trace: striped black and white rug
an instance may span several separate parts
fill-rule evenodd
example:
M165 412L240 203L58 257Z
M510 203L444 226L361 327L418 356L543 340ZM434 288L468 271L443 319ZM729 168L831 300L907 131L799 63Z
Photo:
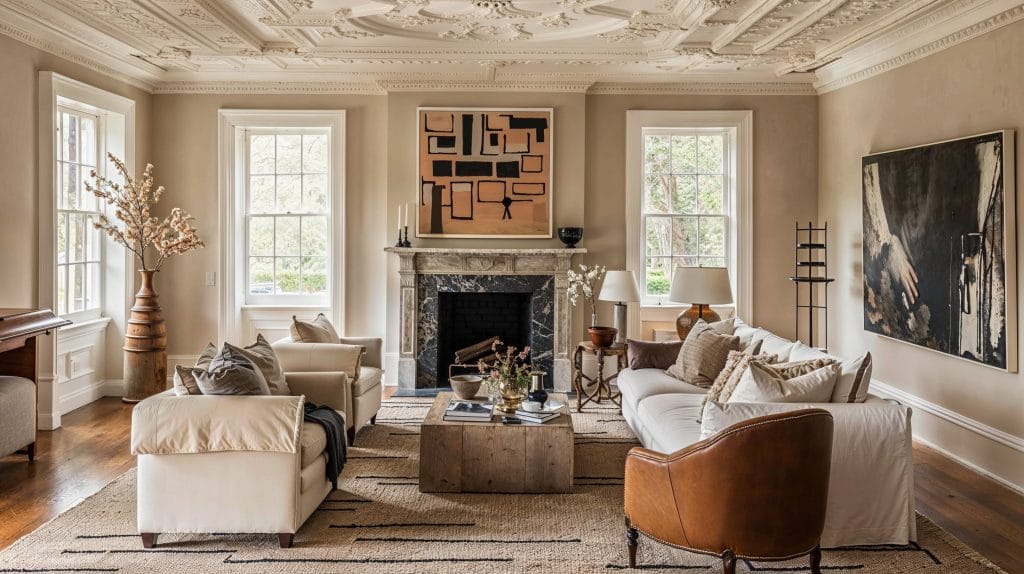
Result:
M419 425L433 399L406 397L387 400L378 417L378 425L362 430L338 488L297 533L294 549L278 549L276 537L241 535L162 535L157 549L144 551L135 532L135 471L127 473L75 507L0 553L0 572L223 573L359 573L413 574L451 572L493 573L524 572L588 573L617 571L626 568L626 550L622 512L622 470L626 452L637 443L615 407L600 405L572 415L576 432L574 493L565 495L421 494L417 487ZM919 546L831 550L824 553L823 570L871 573L986 573L1000 570L927 520L919 517ZM641 539L640 559L645 569L713 573L722 571L716 558L681 552ZM806 571L805 559L787 563L741 564L739 571L778 572Z

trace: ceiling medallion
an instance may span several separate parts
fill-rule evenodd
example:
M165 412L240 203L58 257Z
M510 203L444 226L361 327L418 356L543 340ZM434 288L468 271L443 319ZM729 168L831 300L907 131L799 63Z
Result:
M483 17L494 17L512 19L532 18L541 16L540 12L531 11L518 8L513 4L512 0L473 0L472 5L479 10L478 16Z
M454 28L439 34L440 39L451 40L470 40L503 42L507 41L524 40L530 39L533 35L525 30L525 24L515 23L499 26L482 24L477 22L460 23Z

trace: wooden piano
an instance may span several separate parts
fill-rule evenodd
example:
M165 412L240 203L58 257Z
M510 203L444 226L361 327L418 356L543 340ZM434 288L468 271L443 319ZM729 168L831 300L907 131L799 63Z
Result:
M56 328L71 324L69 320L58 318L50 309L41 309L14 313L0 317L0 376L17 377L29 380L38 385L36 347L36 336L49 334ZM27 451L30 461L34 459L35 451L35 440L30 444L18 444L13 448L23 448ZM36 397L31 406L38 413L38 390L36 390ZM35 412L30 418L35 421ZM0 411L4 406L0 404Z

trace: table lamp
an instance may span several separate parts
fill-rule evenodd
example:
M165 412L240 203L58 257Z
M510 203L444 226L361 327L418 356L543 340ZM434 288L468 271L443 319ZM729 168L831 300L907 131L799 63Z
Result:
M733 302L728 270L720 267L677 267L674 272L668 300L677 303L690 303L691 307L679 314L676 321L676 328L681 341L685 339L694 324L700 319L710 322L718 321L721 317L708 305L717 304L729 304Z
M640 302L639 292L635 278L631 271L619 270L611 270L606 273L598 299L604 301L615 301L614 312L614 326L618 331L616 335L615 344L624 344L626 340L627 320L627 307L625 303Z

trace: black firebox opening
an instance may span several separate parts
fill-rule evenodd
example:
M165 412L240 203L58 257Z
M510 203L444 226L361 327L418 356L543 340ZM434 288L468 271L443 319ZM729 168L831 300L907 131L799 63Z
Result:
M531 293L465 292L439 292L438 297L438 357L436 378L439 387L448 387L449 367L454 361L454 352L496 336L504 343L521 349L531 344ZM477 370L456 369L453 374L475 373Z

